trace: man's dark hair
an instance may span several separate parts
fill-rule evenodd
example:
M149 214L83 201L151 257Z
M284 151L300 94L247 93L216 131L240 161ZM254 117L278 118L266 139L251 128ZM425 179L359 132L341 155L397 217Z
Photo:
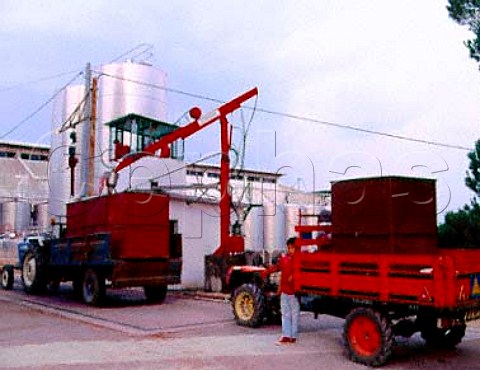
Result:
M295 244L296 238L297 237L291 237L287 240L286 245L289 246L287 245L291 245Z

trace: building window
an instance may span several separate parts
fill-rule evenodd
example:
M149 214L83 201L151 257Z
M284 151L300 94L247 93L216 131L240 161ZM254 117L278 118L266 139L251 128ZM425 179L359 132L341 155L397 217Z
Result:
M210 178L218 178L216 179L220 178L220 174L218 173L209 172L208 174L207 172L207 177Z
M263 178L263 182L265 183L269 183L274 184L276 183L276 180L275 179L267 178Z
M4 151L0 151L0 157L5 158L13 158L15 157L15 153L13 152Z
M203 177L203 173L202 171L188 170L187 171L187 175L189 175L199 177Z

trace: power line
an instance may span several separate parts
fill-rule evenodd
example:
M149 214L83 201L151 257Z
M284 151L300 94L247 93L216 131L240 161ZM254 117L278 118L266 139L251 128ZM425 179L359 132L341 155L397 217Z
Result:
M380 136L401 140L420 143L426 144L453 149L470 151L473 149L464 146L433 141L415 138L373 130L367 129L345 124L342 124L325 121L303 116L269 110L257 107L256 109L257 111L282 117L314 123L344 129ZM243 107L249 109L254 109L249 107Z
M380 136L393 139L419 143L459 150L471 151L473 149L471 148L459 145L451 144L428 140L415 138L407 136L363 128L347 124L343 124L326 121L304 116L281 112L258 107L243 106L243 108L268 114L290 119L318 124L353 131ZM108 77L125 81L178 94L190 97L204 100L221 104L225 103L225 101L205 96L176 89L169 88L155 84L150 83L126 78L101 72L95 72Z
M40 78L35 80L27 81L19 83L9 86L0 88L0 92L4 92L7 91L12 90L19 87L51 80L68 75L70 75L77 72L78 71L70 71L51 76Z
M5 133L0 136L0 139L3 139L16 130L32 118L38 113L42 110L48 105L64 90L74 81L81 75L83 74L83 72L79 72L66 84L54 94L46 101L38 107L38 108L28 115L22 120Z

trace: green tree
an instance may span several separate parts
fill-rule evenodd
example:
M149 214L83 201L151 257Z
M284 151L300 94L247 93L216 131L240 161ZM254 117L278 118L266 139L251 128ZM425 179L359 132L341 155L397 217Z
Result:
M469 30L474 33L475 37L466 41L465 44L469 50L471 58L480 63L480 0L449 0L448 2L447 9L450 17L461 25L468 26Z
M480 139L475 142L475 149L468 153L468 157L470 161L469 169L466 173L465 183L468 188L474 192L470 205L465 205L461 210L447 212L443 223L438 227L439 241L439 247L446 247L480 248L480 205L479 201L480 197Z
M473 200L476 204L480 196L480 139L476 141L474 150L468 153L468 157L470 161L469 168L467 172L465 182L467 187L475 193L475 197Z

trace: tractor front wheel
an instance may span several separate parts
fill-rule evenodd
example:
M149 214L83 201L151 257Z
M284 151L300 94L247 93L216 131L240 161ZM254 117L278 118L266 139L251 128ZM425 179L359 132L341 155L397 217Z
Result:
M392 352L393 342L393 334L391 325L387 319L380 313L370 308L359 307L354 309L347 315L345 323L343 336L346 350L348 357L353 361L364 364L368 366L380 366L386 363Z
M41 253L37 249L33 249L26 252L23 260L22 267L22 278L24 289L27 293L36 294L43 292L45 290L46 284L44 273L44 264L43 259Z
M244 284L234 290L232 301L232 306L235 319L238 325L252 327L257 327L262 324L265 317L265 298L262 290L256 284Z

